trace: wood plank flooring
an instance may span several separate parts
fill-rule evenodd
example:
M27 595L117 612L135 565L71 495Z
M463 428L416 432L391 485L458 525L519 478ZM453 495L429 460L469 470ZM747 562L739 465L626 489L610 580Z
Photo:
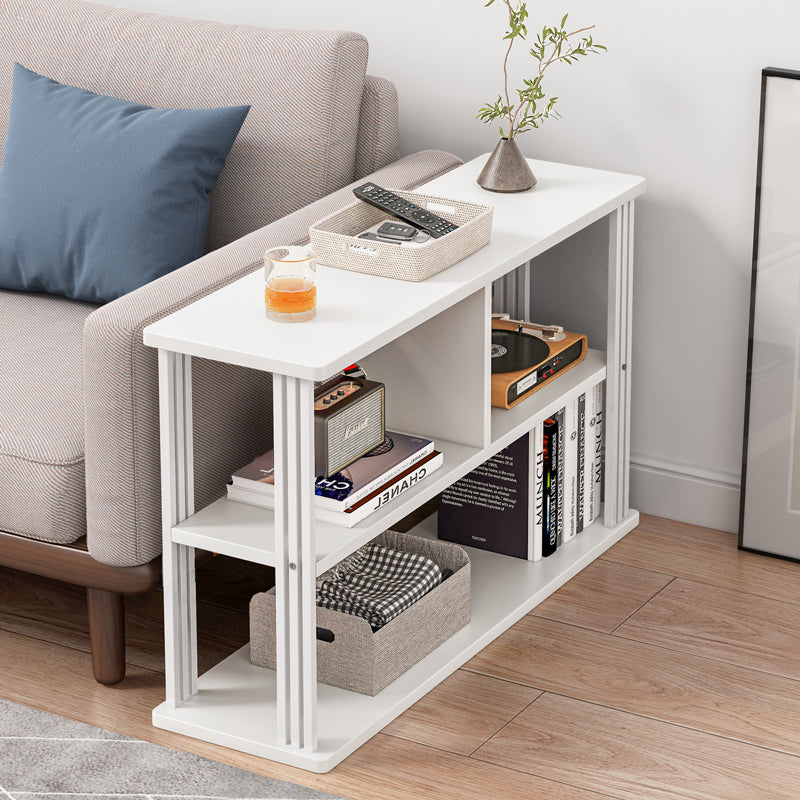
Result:
M92 679L82 593L51 581L0 569L0 697L356 800L774 800L800 797L800 564L738 551L733 535L645 516L640 526L330 773L316 775L153 728L149 713L164 698L159 594L128 600L129 676L117 687L102 687ZM247 600L272 581L269 570L217 557L198 573L200 634L205 663L212 663L247 640Z

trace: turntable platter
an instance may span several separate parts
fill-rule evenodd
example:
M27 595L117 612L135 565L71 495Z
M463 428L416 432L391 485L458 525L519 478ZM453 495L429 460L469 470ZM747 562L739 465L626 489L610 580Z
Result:
M550 349L547 343L534 336L520 334L515 331L494 329L492 333L491 370L492 374L512 372L529 369L546 360L550 354Z

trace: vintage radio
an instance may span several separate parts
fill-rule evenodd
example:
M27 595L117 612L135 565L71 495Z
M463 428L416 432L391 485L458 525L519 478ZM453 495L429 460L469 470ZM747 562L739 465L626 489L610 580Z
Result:
M340 374L316 387L314 407L315 413L315 475L320 476L330 476L340 471L383 442L385 435L384 402L385 388L383 384L363 378Z

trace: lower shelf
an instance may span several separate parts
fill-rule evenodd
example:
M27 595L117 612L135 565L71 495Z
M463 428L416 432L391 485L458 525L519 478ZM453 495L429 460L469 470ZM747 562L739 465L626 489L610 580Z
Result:
M632 510L616 527L608 528L599 520L550 557L534 563L467 547L472 563L472 617L470 623L374 698L320 684L318 688L318 749L311 753L275 743L276 716L275 711L276 683L275 672L250 665L247 645L198 678L198 693L180 707L170 708L164 702L153 711L154 726L315 772L327 772L370 738L635 527L640 515ZM436 516L426 519L413 534L436 537Z

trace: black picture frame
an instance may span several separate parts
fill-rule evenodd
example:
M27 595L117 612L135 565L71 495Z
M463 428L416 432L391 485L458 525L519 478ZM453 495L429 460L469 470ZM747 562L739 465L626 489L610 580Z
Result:
M739 529L739 549L800 561L800 71L770 67L762 70L746 385Z

